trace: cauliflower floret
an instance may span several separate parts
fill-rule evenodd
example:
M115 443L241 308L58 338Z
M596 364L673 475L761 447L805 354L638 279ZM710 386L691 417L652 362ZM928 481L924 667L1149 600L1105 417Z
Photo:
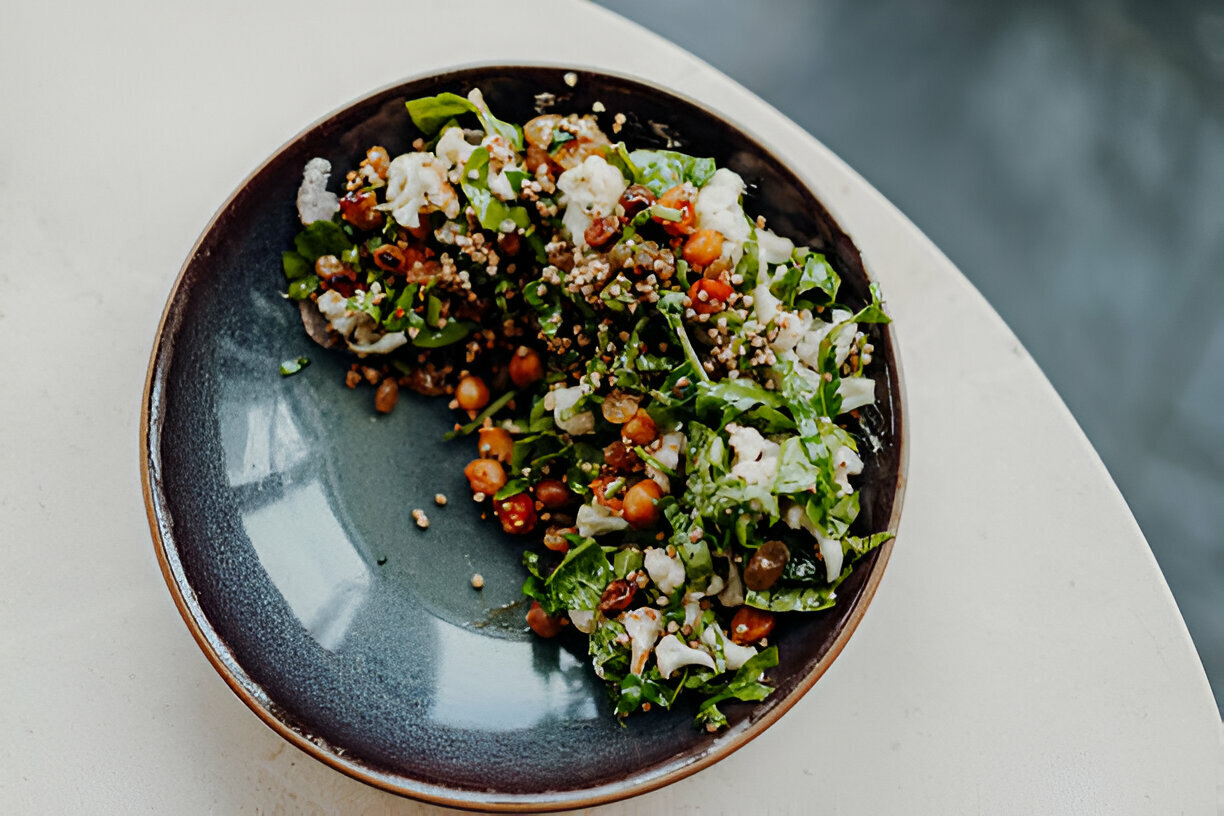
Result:
M759 268L763 269L772 264L782 264L789 260L794 249L794 244L790 239L779 236L767 229L756 228L756 239L758 243L758 250Z
M326 186L331 170L331 164L326 159L315 157L304 166L302 181L297 194L297 206L301 223L307 225L319 220L330 220L339 209L338 197L327 190Z
M487 181L490 192L500 200L507 201L517 198L516 194L506 172L512 170L522 170L516 163L516 154L501 135L491 134L482 141L482 145L487 149L490 159Z
M777 315L781 306L780 300L771 293L770 288L772 280L766 266L762 265L759 269L757 283L752 292L754 304L753 308L756 321L762 327L767 326Z
M718 601L727 607L736 607L742 605L744 601L744 589L739 570L728 554L728 575L725 586L717 594ZM710 594L714 594L712 588Z
M590 634L594 631L595 625L595 614L594 610L582 610L572 609L567 612L570 621L579 631L585 634Z
M854 450L844 445L835 450L833 458L834 472L834 481L840 488L842 495L848 495L854 490L849 482L848 476L861 474L863 467L863 462Z
M545 408L553 411L555 425L573 436L587 434L594 432L594 414L590 411L574 413L573 409L577 402L590 391L590 387L584 384L580 384L571 387L555 389L545 396Z
M843 565L843 553L840 541L827 537L811 520L802 507L796 504L791 504L783 509L782 519L786 525L795 530L803 529L815 538L826 570L826 580L832 582L839 576Z
M749 646L742 646L727 638L717 623L712 623L705 628L701 638L702 642L712 650L716 649L718 644L721 644L727 670L737 670L752 657L757 653L757 648Z
M420 212L443 211L448 219L456 218L460 211L460 204L456 192L447 178L448 162L430 153L415 152L401 155L391 161L388 171L387 203L378 207L383 210L390 210L393 217L399 224L411 228L420 226Z
M562 222L569 235L574 246L580 252L586 247L585 232L595 218L613 214L616 206L628 184L619 170L610 165L599 155L590 155L581 164L562 172L555 185L565 196L565 209Z
M457 168L461 170L470 158L476 147L467 141L464 130L458 127L451 127L444 132L435 147L435 152L439 159L446 163L448 169Z
M716 669L716 665L712 656L707 652L687 646L673 634L663 637L655 648L655 655L660 674L665 679L669 678L672 673L679 668L686 665L699 665L712 669Z
M697 229L716 229L724 238L721 256L735 266L743 253L743 244L749 238L752 228L747 220L739 200L745 189L744 180L730 169L723 168L716 171L699 192L694 208Z
M843 413L875 403L875 381L869 378L861 377L846 377L841 380L837 391L842 400L840 411Z
M657 609L650 607L642 607L623 614L619 619L630 638L631 645L630 672L639 676L662 629L661 614Z
M731 476L743 479L746 483L756 485L766 485L772 483L777 471L780 446L776 443L764 438L755 428L737 425L733 423L727 425L727 429L730 433L729 443L737 454L731 470Z
M576 525L579 535L586 537L593 537L626 529L630 526L623 518L614 514L607 508L600 504L582 505L576 514Z
M320 312L328 321L331 328L343 337L349 349L361 356L369 354L387 354L408 342L404 332L380 333L375 330L373 318L366 313L349 309L347 299L334 290L330 290L320 295L316 303Z
M671 595L673 591L684 583L686 575L684 566L679 559L669 556L664 549L651 547L646 549L644 555L644 566L651 579L664 595Z
M680 457L684 450L687 440L683 433L675 431L662 435L659 448L651 454L658 463L669 470L675 471L679 464ZM646 475L657 483L665 493L670 491L670 479L665 473L651 463L647 462L645 468Z

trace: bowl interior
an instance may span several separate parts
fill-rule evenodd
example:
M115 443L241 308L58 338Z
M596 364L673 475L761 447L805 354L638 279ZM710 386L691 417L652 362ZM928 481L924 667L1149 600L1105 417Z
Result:
M690 706L616 723L579 639L543 642L526 631L520 597L522 543L481 520L460 472L474 449L469 439L446 443L440 437L455 421L444 400L404 393L391 416L375 414L371 390L352 391L342 383L351 357L314 346L303 333L295 306L283 300L279 257L299 229L293 204L302 166L315 155L329 158L339 177L374 143L402 153L417 135L402 103L416 96L479 87L499 117L521 122L536 114L537 93L552 93L557 112L585 112L601 101L605 130L618 110L628 117L621 135L632 146L668 147L714 157L750 182L746 211L765 216L774 231L825 251L843 277L846 301L862 303L869 285L857 250L804 185L751 137L688 101L631 79L583 72L570 88L560 68L484 67L409 82L358 101L297 137L254 174L211 223L172 293L151 365L144 438L151 520L171 589L205 651L242 698L275 729L333 766L388 789L448 804L489 807L574 805L640 792L681 776L734 749L784 710L828 665L853 627L887 557L887 546L861 562L831 611L783 619L775 637L782 663L770 674L778 689L764 704L727 705L730 731L712 736L693 728ZM900 389L889 330L876 328L878 407L866 417L885 447L867 461L861 527L876 530L893 524L901 458ZM304 355L312 362L300 375L279 376L279 361ZM428 512L430 528L419 530L410 515L418 507ZM468 583L477 571L486 579L480 592ZM444 508L434 504L438 492L451 499Z

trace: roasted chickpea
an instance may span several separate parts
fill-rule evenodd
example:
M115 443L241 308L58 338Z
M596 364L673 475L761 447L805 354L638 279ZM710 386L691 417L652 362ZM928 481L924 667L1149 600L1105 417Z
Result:
M729 283L716 279L707 279L703 278L693 283L688 293L692 308L699 314L711 314L723 311L726 307L727 302L734 290Z
M464 468L464 475L468 480L473 493L482 493L489 496L493 495L504 486L507 480L506 474L501 464L496 459L475 459Z
M614 389L605 397L601 406L601 412L605 420L614 424L623 424L633 417L639 408L640 397L630 392Z
M534 486L534 495L546 509L554 510L566 507L576 498L574 493L560 480L552 479L546 479L541 481Z
M639 445L646 445L654 441L658 437L657 428L653 420L646 411L639 409L621 428L622 437Z
M722 234L716 230L710 229L700 229L693 233L686 241L683 252L684 259L691 265L698 267L704 267L712 263L720 257L724 241Z
M455 398L460 408L467 411L478 411L484 408L489 402L490 394L487 386L481 378L473 375L467 375L460 380L455 391Z
M533 530L537 522L537 516L532 497L526 493L518 493L503 500L495 502L495 510L505 532L513 534L525 534Z
M376 209L377 203L377 198L373 191L359 191L355 190L340 198L339 202L341 214L343 218L357 228L365 230L371 230L382 226L384 217L382 212Z
M696 196L696 191L692 184L687 182L667 190L657 201L659 206L682 211L680 220L672 221L655 216L655 220L661 224L666 232L674 236L688 235L695 230L695 219L694 200Z
M526 346L519 346L511 358L508 368L510 378L516 387L523 388L528 386L544 377L543 363L538 352Z
M769 635L774 627L775 619L772 613L747 606L742 606L732 618L730 635L733 642L742 645L753 643Z
M555 637L562 629L561 618L547 615L537 601L533 601L526 618L527 625L540 637L549 638Z
M394 408L397 403L399 389L397 381L393 377L388 377L382 381L377 390L375 397L375 406L376 410L382 413L390 413Z
M480 457L495 459L505 463L511 460L513 453L513 440L509 432L499 427L479 428L478 452Z
M646 479L635 484L625 493L622 513L624 520L636 529L643 529L651 527L658 521L660 513L656 502L664 495L661 488L654 480Z
M599 250L614 242L620 233L621 226L620 219L615 216L605 216L594 219L584 232L584 239L591 248Z

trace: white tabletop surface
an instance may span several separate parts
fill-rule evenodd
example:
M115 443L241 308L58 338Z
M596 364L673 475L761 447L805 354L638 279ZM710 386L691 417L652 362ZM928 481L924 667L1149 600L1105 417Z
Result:
M908 384L911 455L908 492L896 551L865 621L831 670L791 713L739 753L692 778L600 813L782 813L903 814L1209 814L1218 806L1219 721L1200 662L1157 565L1115 486L1060 399L1007 327L942 254L861 178L779 113L697 59L601 9L583 4L253 2L94 3L6 2L0 23L0 412L0 813L264 813L391 814L436 812L346 778L291 748L246 709L204 659L172 604L157 567L141 497L137 450L141 390L160 312L178 269L212 212L260 161L314 119L377 86L461 62L549 60L639 74L696 97L755 131L808 180L860 247L894 314Z

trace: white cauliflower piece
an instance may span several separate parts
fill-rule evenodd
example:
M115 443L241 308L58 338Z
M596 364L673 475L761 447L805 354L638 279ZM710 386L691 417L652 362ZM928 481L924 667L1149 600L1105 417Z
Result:
M795 313L779 309L774 317L773 324L777 329L777 335L770 345L778 354L784 354L791 351L807 334L811 321L811 314Z
M456 192L448 180L448 162L430 153L415 152L401 155L391 161L388 171L387 203L379 206L380 210L389 210L392 216L399 224L411 228L420 226L420 212L443 211L449 220L458 217L460 210L460 204Z
M580 164L563 172L556 182L556 187L565 195L562 223L569 234L574 247L580 252L586 247L585 232L595 218L613 214L627 183L620 171L610 165L599 155L590 155Z
M726 168L718 169L700 190L694 206L695 221L698 229L713 229L722 234L724 241L720 257L727 260L734 266L742 256L744 243L750 236L752 229L739 202L745 188L744 180L737 174Z
M641 674L655 642L662 631L661 613L657 609L650 607L642 607L623 614L619 619L631 639L630 673L637 675Z
M674 472L678 468L680 457L684 450L687 440L683 432L673 431L661 436L659 448L650 454L662 466ZM666 494L670 491L670 481L668 475L648 461L645 467L646 475L658 484Z
M334 290L330 290L319 296L316 304L321 314L328 320L330 328L342 336L350 350L362 356L369 354L387 354L408 342L405 332L381 333L375 331L373 318L366 313L348 309L348 300Z
M846 377L839 382L838 393L841 398L841 413L846 413L852 410L875 403L875 381L869 378L861 377Z
M468 142L463 129L458 127L451 127L444 132L435 147L435 153L446 165L448 171L454 167L461 171L475 150L475 146Z
M795 346L795 352L799 359L808 366L814 369L819 367L819 347L822 340L836 328L837 332L833 339L836 363L840 367L848 357L857 331L857 324L852 323L839 325L853 316L850 312L841 309L832 311L830 323L813 319L807 332Z
M595 625L595 610L584 610L570 609L567 613L569 619L576 629L585 634L590 634L594 631Z
M301 223L307 225L319 220L330 220L339 209L338 197L325 188L331 171L331 164L326 159L315 157L304 166L302 182L299 187L296 201Z
M516 194L506 172L512 170L521 170L516 161L516 155L513 149L501 135L491 134L481 142L488 152L490 157L487 181L490 192L499 199L505 201L516 199Z
M683 607L685 615L683 624L689 626L693 626L700 617L702 612L700 604L701 599L704 597L704 593L697 591L693 591L685 594L683 598Z
M765 438L754 428L729 423L726 428L730 432L729 443L737 454L731 470L731 476L743 479L746 483L756 485L766 485L773 482L777 471L780 445Z
M717 595L718 600L726 607L736 607L742 605L744 601L744 589L739 570L728 554L728 575L725 585ZM714 594L712 590L710 594Z
M573 435L589 434L594 431L594 414L590 411L574 413L573 409L579 400L589 392L590 387L584 383L570 387L554 389L545 398L545 408L553 411L555 425L561 429Z
M831 583L839 577L843 567L843 551L840 541L821 535L816 535L820 551L826 570L826 579Z
M673 634L663 637L655 648L655 655L660 674L665 679L669 678L671 674L679 668L686 665L699 665L712 669L716 669L716 665L712 656L705 651L689 647Z
M615 515L612 511L600 504L581 505L576 516L576 525L579 535L586 537L594 537L627 529L629 525L622 517Z
M711 623L703 632L701 639L703 643L712 650L721 645L727 669L733 671L737 670L758 652L756 647L739 645L735 643L725 635L717 623Z
M815 526L802 507L796 504L791 504L784 508L782 515L783 522L792 529L797 530L801 529L807 531L816 540L826 571L826 579L830 582L834 581L840 574L843 566L844 556L840 541L827 537L824 532Z
M761 265L758 273L757 284L752 291L754 316L761 327L767 326L777 315L781 306L780 300L771 293L770 288L772 281L766 265Z
M840 488L842 495L848 495L854 490L849 482L849 476L862 474L863 462L854 450L847 446L842 445L836 450L833 457L834 473L834 481Z
M644 551L644 566L650 578L664 595L671 595L673 591L684 583L686 575L683 563L677 558L668 556L666 549L651 547Z
M790 239L779 236L767 229L756 228L756 238L758 245L759 268L764 269L769 265L785 263L789 260L794 249L794 244Z

